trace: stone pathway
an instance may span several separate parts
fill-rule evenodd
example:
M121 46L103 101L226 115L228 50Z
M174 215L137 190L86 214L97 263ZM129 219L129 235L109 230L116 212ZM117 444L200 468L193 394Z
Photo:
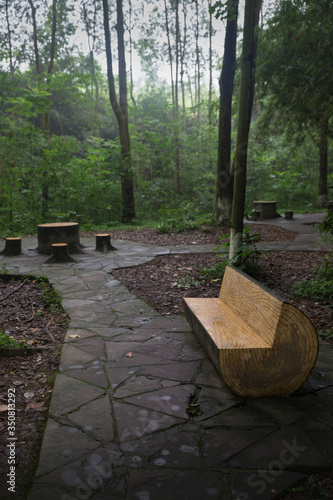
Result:
M121 241L112 241L117 250L104 255L94 251L94 239L80 239L87 246L83 254L77 255L77 263L44 265L46 257L36 253L37 241L31 238L23 240L24 255L0 260L13 273L46 275L63 299L63 305L70 317L70 325L63 344L59 372L56 378L36 476L28 500L161 500L252 499L267 500L279 497L279 493L296 483L306 472L331 469L333 462L333 378L332 349L321 341L318 361L308 380L294 396L286 398L246 400L232 394L218 374L186 322L180 317L163 317L131 293L112 276L112 269L142 264L160 254L211 251L215 244L168 248ZM188 404L194 397L199 403L201 415L187 414Z

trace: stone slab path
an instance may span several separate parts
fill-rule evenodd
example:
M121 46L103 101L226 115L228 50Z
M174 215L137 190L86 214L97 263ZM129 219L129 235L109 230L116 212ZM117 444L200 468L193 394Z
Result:
M77 255L77 263L45 265L46 257L36 253L37 241L31 238L23 240L23 255L13 258L1 258L0 265L6 260L8 271L19 274L45 274L62 297L62 303L70 318L70 325L63 344L59 370L55 383L36 476L28 500L151 500L278 499L280 492L293 485L307 472L329 470L333 464L333 359L331 347L321 341L317 363L309 378L293 397L246 400L232 394L218 374L185 320L179 317L163 317L131 293L112 276L112 269L142 264L161 254L211 251L215 244L165 248L123 241L111 241L118 250L104 254L94 251L94 239L80 239L86 246L83 254ZM187 413L188 405L194 398L199 403L200 414Z

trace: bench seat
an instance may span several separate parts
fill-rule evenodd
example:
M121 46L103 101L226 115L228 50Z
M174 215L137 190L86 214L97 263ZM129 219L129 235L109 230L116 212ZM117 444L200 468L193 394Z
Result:
M318 353L318 337L315 329L310 320L300 311L277 296L241 271L231 266L227 266L218 298L184 298L185 316L213 363L228 385L236 394L247 397L284 396L293 393L307 378L315 363Z

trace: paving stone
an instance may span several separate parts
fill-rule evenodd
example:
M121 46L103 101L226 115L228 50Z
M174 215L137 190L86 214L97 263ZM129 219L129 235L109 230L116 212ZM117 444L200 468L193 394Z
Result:
M90 385L94 385L105 389L109 386L109 382L104 370L104 363L101 363L98 359L97 361L92 362L90 366L85 366L84 368L65 370L62 373L67 376L81 381L86 383Z
M78 348L74 344L70 343L64 343L63 345L61 359L59 367L60 371L82 367L87 363L89 363L96 359L96 356L88 353Z
M36 475L37 477L52 471L71 462L76 459L85 455L92 450L96 449L99 443L75 427L61 425L51 418L49 418L46 427L43 438L43 445L41 451L39 464Z
M44 499L53 500L59 500L64 495L64 491L63 488L52 487L52 489L51 490L49 486L41 486L43 485L38 486L38 482L36 481L34 486L32 490L29 494L27 498L29 499L27 500L46 500Z
M305 477L305 476L299 473L295 472L281 471L278 463L274 463L271 470L234 471L230 473L231 494L231 498L239 500L268 500L281 498L277 494L285 491Z
M117 399L121 398L125 398L134 394L141 394L146 392L150 392L154 390L163 388L161 380L157 378L155 379L148 378L139 374L138 375L134 375L126 382L119 388L115 391L114 395Z
M167 414L137 406L133 406L127 403L117 402L114 401L113 403L117 424L118 434L120 443L152 433L162 429L167 429L184 421L183 419L177 418Z
M119 385L124 384L128 380L135 374L140 372L140 367L125 367L117 368L107 366L105 368L111 388L110 387L110 391L111 395Z
M84 405L77 411L69 413L68 418L74 423L79 425L83 431L91 435L96 439L105 443L108 443L113 440L114 436L113 425L113 421L111 413L111 406L108 395L103 397Z
M276 420L269 416L247 405L235 406L233 402L231 402L232 406L224 410L217 415L214 416L201 422L202 427L209 428L217 426L234 428L241 427L249 428L258 427L267 427L274 428L277 424Z
M153 457L160 455L171 440L180 432L178 427L174 427L172 428L159 430L144 436L144 439L139 438L127 441L121 444L120 448L124 454L124 460L127 465L133 468L139 468L146 467Z
M158 356L147 355L136 352L133 352L133 357L126 357L125 354L120 358L114 361L114 367L126 367L130 368L139 367L144 367L147 373L150 369L150 365L155 365L162 369L161 365L168 362L162 358Z
M317 449L314 443L295 425L283 426L266 437L262 438L253 445L228 461L228 465L239 468L250 468L255 463L257 467L264 468L269 468L270 463L278 460L284 465L286 469L302 472L311 471L314 467L315 471L319 468L325 469L329 468L329 464L327 460Z
M149 323L149 328L157 328L165 330L167 332L192 332L192 330L185 319L180 317L170 317L166 318L166 317L159 316Z
M61 374L58 374L55 381L49 412L51 416L58 417L78 408L83 404L95 399L102 395L104 391L96 387L83 382Z
M182 499L186 500L203 499L208 500L225 499L229 498L228 493L229 488L223 473L207 471L193 471L163 470L157 471L151 469L149 470L133 470L130 475L128 494L125 500L161 500Z
M183 345L180 341L167 338L163 336L159 335L149 339L145 342L143 342L136 348L136 352L151 354L155 356L160 356L165 359L169 359L173 360L178 359L180 352L182 351Z
M209 386L224 390L224 391L229 393L231 395L232 393L225 383L221 376L217 371L211 360L207 359L203 359L200 369L195 379L195 383L199 385Z
M90 453L65 465L61 468L43 476L35 483L44 487L44 492L56 485L58 491L62 491L57 500L64 500L95 499L99 492L105 490L108 483L112 480L114 465L122 463L122 454L116 446L110 445L93 448ZM37 500L45 500L48 496L37 497Z
M96 335L92 337L79 339L76 338L75 347L88 353L92 356L96 358L101 358L106 359L106 353L104 343L104 339Z
M268 398L266 399L258 399L248 402L249 405L260 410L277 419L281 422L291 423L296 422L304 417L304 413L293 405L293 398Z
M141 393L125 398L126 402L137 405L157 411L185 419L187 420L189 417L186 411L189 401L190 395L188 391L183 389L182 386L175 386L161 389L147 393ZM193 385L193 393L195 389Z
M238 461L239 454L248 447L252 450L254 444L261 441L266 435L272 432L272 428L256 428L243 430L238 428L237 430L231 429L226 430L217 427L208 429L203 433L204 462L208 467L222 470L226 468L227 461L232 466L240 468L252 468L254 463L258 467L258 463L254 460L251 464ZM236 455L235 460L230 459Z
M75 328L69 328L65 336L65 342L75 342L80 338L88 338L92 337L96 338L96 334L92 331L87 329Z
M156 365L156 363L150 363L150 366L142 364L142 373L149 376L157 376L166 379L175 380L186 383L192 382L200 367L200 361L178 362L170 363L166 360L164 360L164 365Z
M154 457L150 462L150 467L173 468L182 470L187 469L202 469L200 446L200 436L198 432L194 432L180 431L166 443Z
M106 342L106 348L107 356L110 361L117 361L124 358L127 353L128 353L137 347L137 342L125 342L112 340ZM127 362L129 359L128 357L125 361ZM156 358L154 362L157 362ZM127 365L130 363L126 363Z

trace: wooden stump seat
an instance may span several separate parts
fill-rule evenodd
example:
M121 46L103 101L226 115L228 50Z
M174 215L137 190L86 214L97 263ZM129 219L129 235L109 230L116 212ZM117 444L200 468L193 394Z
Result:
M39 224L37 228L38 245L37 252L43 254L50 255L52 252L52 244L57 243L67 243L69 253L83 253L82 251L83 245L80 244L79 233L79 224L75 222L59 222L55 223L51 223Z
M316 361L318 353L318 337L312 322L296 307L287 303L241 271L231 266L227 266L218 298L184 298L185 316L216 368L232 391L241 396L248 397L287 396L296 391L308 377Z
M111 243L111 238L109 233L100 233L95 235L96 237L96 251L100 251L106 253L109 251L116 250L116 249Z
M5 241L5 247L1 252L1 254L8 256L16 256L21 254L22 252L22 241L20 237L7 237Z
M51 245L52 249L52 253L45 263L48 264L55 263L76 262L69 254L68 250L68 246L67 243L54 243Z

